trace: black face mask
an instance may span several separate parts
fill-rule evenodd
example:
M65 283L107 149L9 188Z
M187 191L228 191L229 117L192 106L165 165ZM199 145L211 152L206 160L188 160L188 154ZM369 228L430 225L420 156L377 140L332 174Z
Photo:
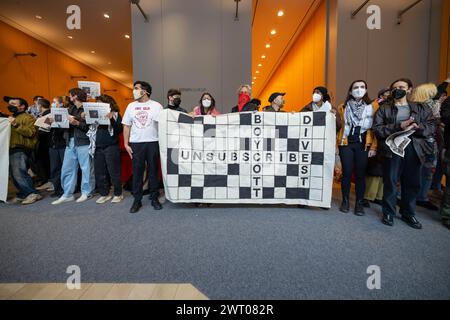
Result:
M18 111L18 107L12 105L8 105L8 107L7 107L9 111L10 112L14 115L18 113L19 109Z
M174 106L178 107L179 105L180 107L181 102L181 98L175 98L173 101Z
M399 100L403 98L407 95L407 91L402 89L396 89L394 90L393 90L391 94L392 94L392 96L395 100Z

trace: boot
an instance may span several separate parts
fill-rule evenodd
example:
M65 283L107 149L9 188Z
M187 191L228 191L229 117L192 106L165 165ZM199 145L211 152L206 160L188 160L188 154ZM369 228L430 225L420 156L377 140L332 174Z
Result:
M358 216L363 216L365 215L364 208L364 200L357 200L355 205L355 209L354 214Z
M344 213L348 213L350 209L349 206L349 200L348 196L343 196L342 203L339 210Z

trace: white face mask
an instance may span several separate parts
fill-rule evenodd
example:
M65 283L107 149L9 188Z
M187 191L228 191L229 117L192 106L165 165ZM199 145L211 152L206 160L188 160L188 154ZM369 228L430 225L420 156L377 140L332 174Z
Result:
M133 96L135 100L138 100L143 97L144 94L142 90L136 89L134 90L133 91Z
M366 90L361 88L357 88L352 91L352 96L356 99L360 99L364 97L366 93Z
M211 105L211 100L205 99L201 101L203 102L202 103L204 107L209 108Z
M322 96L320 94L316 93L313 94L313 98L312 98L314 103L317 103L321 101L322 100Z

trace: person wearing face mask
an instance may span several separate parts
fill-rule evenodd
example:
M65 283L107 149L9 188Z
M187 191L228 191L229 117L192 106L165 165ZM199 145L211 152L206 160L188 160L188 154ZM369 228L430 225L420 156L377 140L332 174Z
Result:
M31 115L27 113L28 105L24 99L19 97L10 97L6 96L2 99L8 103L8 110L11 114L8 118L11 128L9 158L10 174L17 191L16 197L13 202L19 202L24 205L34 203L42 198L34 187L32 179L28 173L31 154L37 144L37 128L34 126L35 120Z
M261 101L257 99L253 99L251 98L252 92L251 86L246 84L244 84L239 87L238 92L238 105L232 108L232 113L245 112L249 112L258 111L260 104L261 106Z
M78 203L84 202L92 198L95 185L92 169L93 167L89 150L90 144L90 140L87 134L90 127L86 122L84 115L83 103L87 101L87 96L86 92L79 88L69 89L70 99L73 104L68 109L70 128L66 129L64 135L66 142L66 146L63 163L61 171L61 181L63 189L63 195L58 199L52 202L53 206L67 202L74 201L74 194L78 178L78 165L81 169L82 176L81 179L81 196L75 201Z
M324 87L316 87L313 91L312 101L309 104L302 108L300 112L309 112L330 111L336 115L336 133L341 129L341 121L340 117L337 113L337 110L331 104L331 98L329 94L328 95L328 90Z
M33 105L32 105L27 109L27 113L31 115L35 118L38 118L41 114L42 113L38 103L39 99L43 99L44 97L38 95L38 96L33 97Z
M356 201L354 214L361 217L365 214L363 205L364 201L365 185L365 176L368 159L376 155L377 146L377 142L372 129L373 117L378 107L376 102L372 103L367 92L367 83L362 80L357 80L350 85L345 103L339 106L338 111L341 118L342 127L337 136L337 140L338 150L342 165L343 176L341 181L342 203L340 207L340 211L346 213L350 211L350 206L349 197L353 170L356 174Z
M187 111L180 106L181 104L181 92L177 89L170 89L167 94L168 104L166 108L171 110L178 111L183 113L187 113Z
M413 228L421 230L422 226L415 216L417 195L420 188L420 166L426 164L434 151L433 144L429 142L434 139L436 128L435 120L431 109L421 104L415 103L408 100L408 94L411 94L413 87L411 80L403 78L393 82L391 86L391 99L381 106L375 116L373 129L379 141L379 151L385 158L384 168L383 213L382 221L385 225L393 226L396 213L397 193L397 184L400 179L401 193L400 213L403 221ZM385 142L388 137L394 133L413 130L413 134L408 137L412 140L406 148L404 157L400 157L392 152Z
M149 188L151 204L155 210L161 210L162 206L158 199L160 182L158 178L159 156L159 146L158 125L160 112L164 109L161 104L150 99L152 92L152 88L150 84L144 81L135 81L133 93L135 101L128 105L122 120L123 128L124 146L129 155L132 160L132 190L134 201L130 209L130 213L137 213L142 206L144 173L146 168L148 169Z
M217 109L216 107L215 100L210 93L206 92L204 93L203 93L200 99L199 104L198 106L194 107L193 112L194 117L195 116L208 115L216 116L221 114L220 113Z
M285 112L281 109L284 107L285 103L284 97L287 93L283 93L275 92L276 93L272 93L268 100L271 105L264 107L262 111L265 112Z
M49 145L50 172L50 180L53 185L53 194L51 194L51 197L61 197L63 194L63 190L61 184L61 171L64 159L64 155L66 146L66 141L64 137L65 129L59 128L50 128ZM53 99L51 108L64 108L64 97L58 96ZM51 191L48 188L47 191Z

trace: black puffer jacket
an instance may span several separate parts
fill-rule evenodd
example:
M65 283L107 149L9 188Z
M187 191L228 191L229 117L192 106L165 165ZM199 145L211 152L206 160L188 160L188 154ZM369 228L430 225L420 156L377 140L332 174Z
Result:
M431 166L435 155L435 141L434 136L436 129L436 120L433 116L432 111L428 108L420 104L410 102L411 115L415 120L419 127L414 134L410 136L415 150L422 164ZM378 141L378 153L386 157L391 158L392 156L392 152L385 142L390 135L397 132L402 131L400 124L397 124L396 121L398 110L393 101L389 101L381 106L376 113L374 118L373 129Z

